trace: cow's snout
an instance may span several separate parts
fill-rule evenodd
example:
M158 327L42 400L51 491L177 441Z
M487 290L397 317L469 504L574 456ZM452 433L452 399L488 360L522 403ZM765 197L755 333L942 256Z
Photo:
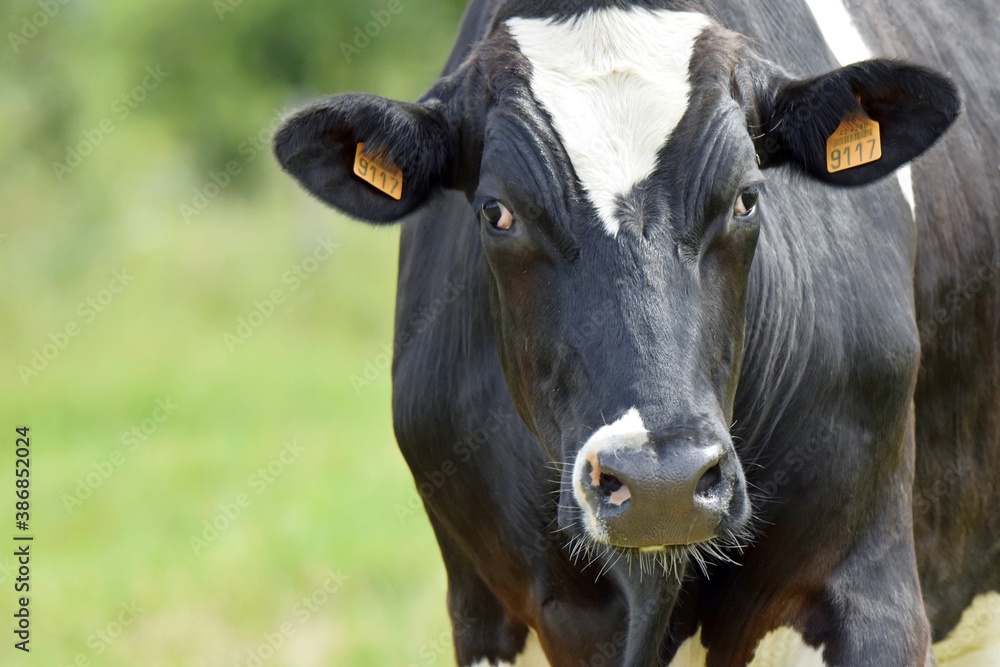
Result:
M641 547L693 544L714 538L739 484L738 464L728 437L706 435L697 431L673 431L661 434L647 432L634 409L616 422L597 431L581 449L574 466L574 495L581 508L591 537L616 546Z

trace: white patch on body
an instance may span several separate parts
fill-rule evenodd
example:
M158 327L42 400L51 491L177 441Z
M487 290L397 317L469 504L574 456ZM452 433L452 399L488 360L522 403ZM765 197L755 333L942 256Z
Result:
M826 667L822 654L822 647L816 648L808 645L800 633L794 629L783 626L771 631L758 642L753 658L747 667Z
M841 66L869 59L873 57L853 21L843 0L805 0L820 30L824 40ZM915 221L915 200L912 182L912 171L910 165L905 165L897 170L896 176Z
M616 199L654 172L658 152L679 123L688 106L690 90L688 78L690 59L696 39L711 21L701 13L629 8L592 10L570 20L511 18L506 23L520 50L532 65L530 86L536 99L548 112L577 175L609 235L616 236L619 230Z
M902 193L908 204L914 219L916 219L916 210L915 197L912 180L912 167L908 164L897 170L896 175L899 183L902 189Z
M484 659L476 662L468 667L551 667L543 651L534 630L530 630L527 637L525 646L522 652L517 657L515 663L501 662L491 662Z
M842 0L805 0L820 30L826 43L840 64L844 65L872 58L871 53L853 22L849 12Z
M945 639L934 645L934 654L939 667L1000 667L1000 592L991 592L977 596L963 614L959 623ZM809 646L798 631L784 626L767 633L758 643L751 661L746 667L827 667L822 657L822 649ZM530 631L525 648L514 663L491 663L485 660L478 661L469 667L550 667L534 632ZM684 641L668 667L706 667L708 649L702 644L700 627L695 634ZM623 427L637 419L641 428L638 412L633 409L615 423L604 428L617 425Z
M800 633L791 628L782 626L768 633L758 643L750 663L745 667L827 667L822 657L822 650L814 648L806 644ZM682 644L669 667L705 667L708 653L701 639L701 628Z
M701 628L699 627L696 633L683 642L668 667L705 667L707 660L707 649L703 644L701 638Z
M934 655L939 667L997 667L1000 663L1000 592L990 592L976 597L964 612L958 624L947 637L934 645Z
M933 646L934 657L939 667L1000 667L1000 592L990 592L976 597L964 612L959 622L947 637ZM770 632L758 643L752 661L745 667L826 667L821 650L807 645L800 633L790 627L781 627ZM707 660L707 650L702 643L700 627L696 634L684 641L668 667L704 667Z
M594 465L600 455L617 451L624 448L637 448L647 444L649 434L637 409L633 407L613 423L603 426L593 433L578 453L574 463L573 478L573 492L577 503L584 513L584 524L593 539L607 543L606 531L599 523L587 499L585 482L595 486L599 479L599 468ZM586 470L588 463L592 466L590 473Z

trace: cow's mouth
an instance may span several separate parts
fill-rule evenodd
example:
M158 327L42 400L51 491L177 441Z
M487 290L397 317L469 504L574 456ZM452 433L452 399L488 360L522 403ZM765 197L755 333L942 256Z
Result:
M735 558L747 548L752 539L751 526L724 520L713 536L703 540L689 543L634 546L619 542L610 537L601 523L597 522L600 532L595 540L594 520L573 503L568 513L578 517L576 527L571 531L567 547L573 561L585 570L595 568L599 576L620 563L641 575L661 576L680 581L695 567L704 577L709 577L711 566L718 563L735 563ZM606 494L609 499L614 494L629 494L628 488L611 475L603 474L599 477L599 492ZM628 509L631 498L627 498L620 504L623 511Z
M565 483L560 512L560 524L569 530L572 556L586 568L598 563L601 573L618 561L643 573L681 578L692 564L707 576L711 563L733 561L733 551L741 551L750 541L749 520L749 500L742 475L735 472L738 462L712 452L705 454L710 463L702 465L693 479L668 467L660 467L655 474L626 476L618 473L623 455L608 457L612 464L606 464L599 456L583 452L573 469L572 494ZM671 475L682 480L665 494L657 494L661 478L670 480Z

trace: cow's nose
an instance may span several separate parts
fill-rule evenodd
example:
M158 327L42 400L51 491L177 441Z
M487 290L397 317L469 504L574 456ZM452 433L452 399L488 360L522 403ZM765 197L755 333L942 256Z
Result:
M713 537L727 509L733 493L735 481L722 444L700 445L687 438L679 441L652 446L588 452L582 471L584 479L578 481L596 517L605 528L608 541L618 546L649 547L697 543Z

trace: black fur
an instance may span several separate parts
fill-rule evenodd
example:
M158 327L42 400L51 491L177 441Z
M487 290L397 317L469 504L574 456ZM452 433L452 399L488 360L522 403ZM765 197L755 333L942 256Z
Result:
M773 98L770 109L761 114L769 119L761 153L762 164L773 166L789 159L800 165L813 177L832 184L850 186L868 184L891 173L927 150L955 120L961 110L957 88L947 77L922 67L890 60L871 60L847 66L824 75L801 81L770 82L770 90L761 91L764 99ZM882 156L878 161L834 173L827 173L826 142L843 119L862 113L880 124Z
M930 43L934 71L893 58L836 67L805 4L799 1L473 1L442 78L416 106L363 95L336 96L294 116L275 138L280 163L319 198L365 221L402 221L393 407L396 438L417 482L446 480L423 497L447 570L457 658L463 667L481 659L509 661L520 651L528 628L536 630L553 666L666 664L698 627L712 667L747 664L760 638L778 626L792 626L833 665L931 665L930 641L946 636L976 593L1000 589L997 553L1000 453L1000 290L982 271L1000 276L1000 191L994 175L1000 152L995 124L1000 88L981 51L1000 61L1000 46L987 37L978 3L954 7L895 0L855 7L867 41L889 56L921 59ZM604 233L546 112L531 95L529 64L518 52L502 21L513 15L565 19L604 6L696 9L719 20L698 42L690 73L692 93L687 113L660 152L655 173L619 199L621 230L613 241ZM696 571L680 548L672 551L683 582L641 569L657 563L628 549L601 549L583 537L565 466L591 432L638 404L651 432L722 442L750 494L736 493L719 528L717 547L753 536L746 548L708 556L708 571ZM881 124L883 157L870 165L827 174L825 141L844 117L859 110ZM405 197L397 203L352 176L355 142L381 146L404 171ZM883 176L927 150L954 123L943 144L916 162L917 224L897 184ZM475 212L485 198L499 198L517 220L509 234L491 229ZM732 202L748 184L762 193L755 218L733 220ZM954 455L962 466L958 480L939 491L935 482ZM964 81L965 116L952 76ZM681 446L665 437L662 454ZM983 33L969 46L961 35Z
M445 177L455 158L455 138L443 105L439 102L416 104L393 101L369 94L344 94L334 96L293 114L284 124L274 138L275 154L282 167L297 179L305 188L323 201L353 216L376 223L394 222L424 203L432 190L449 185ZM397 200L360 180L352 171L358 142L365 143L365 152L387 156L403 173L402 198Z

